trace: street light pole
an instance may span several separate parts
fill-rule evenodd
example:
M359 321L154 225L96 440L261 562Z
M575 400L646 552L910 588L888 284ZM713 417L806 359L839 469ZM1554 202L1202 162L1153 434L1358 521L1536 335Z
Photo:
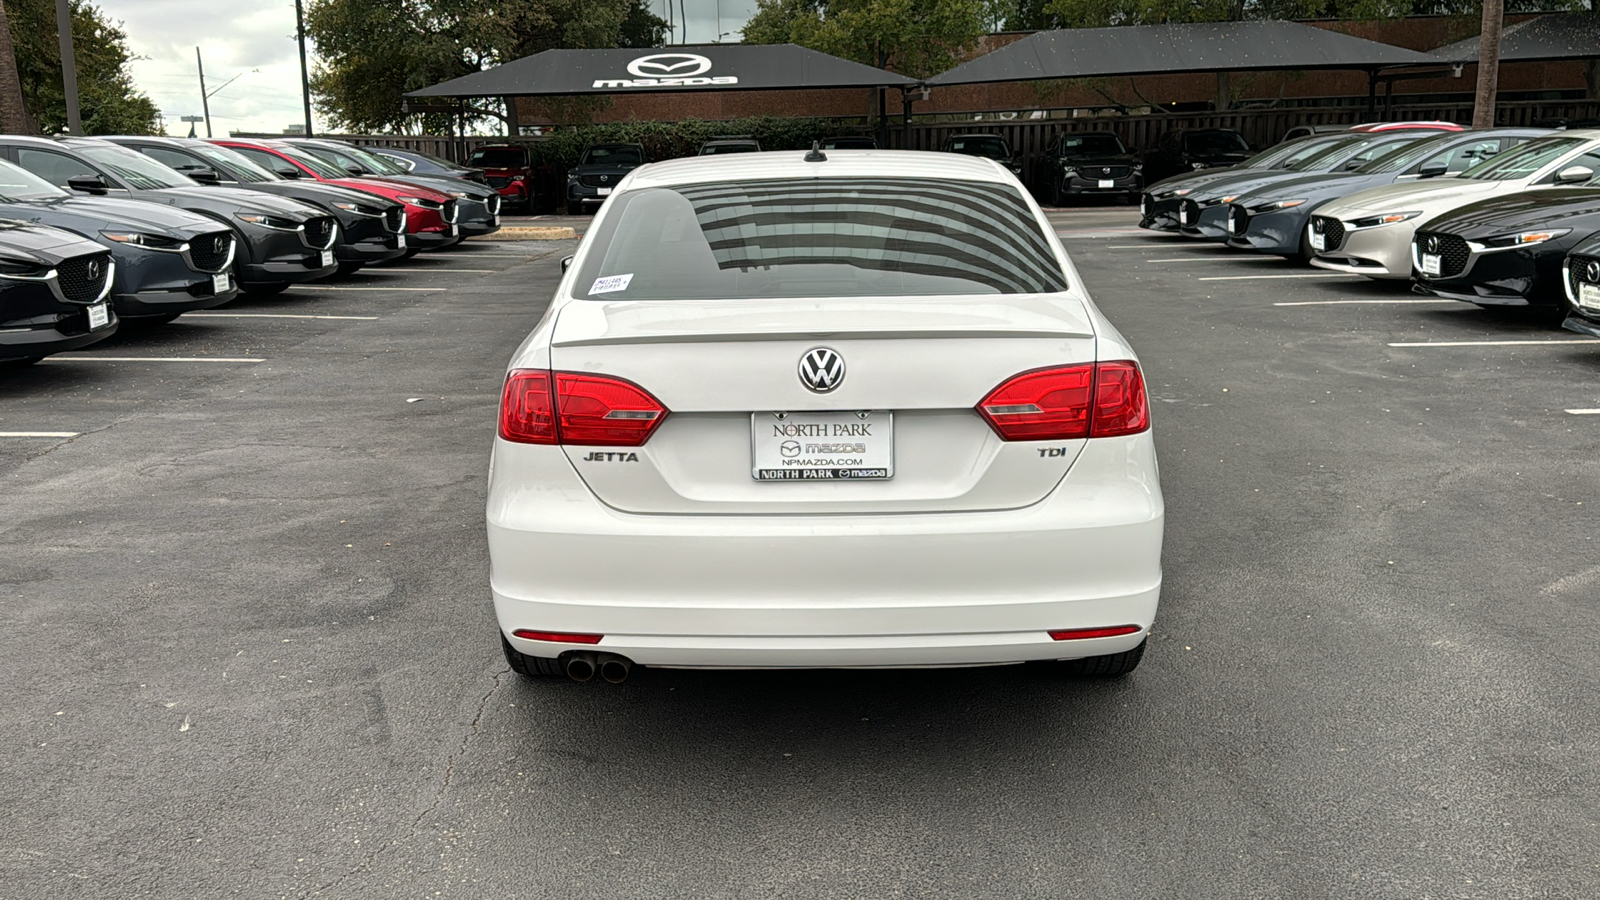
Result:
M203 110L208 139L213 136L209 113L208 100L209 96L206 91L200 47L196 46L196 53L200 90L202 97Z
M304 125L306 138L314 137L313 130L307 61L303 0L295 0L297 20L297 35L300 61L304 115Z
M83 130L80 113L74 49L71 27L71 16L69 0L56 0L57 21L68 129L72 134L82 136Z

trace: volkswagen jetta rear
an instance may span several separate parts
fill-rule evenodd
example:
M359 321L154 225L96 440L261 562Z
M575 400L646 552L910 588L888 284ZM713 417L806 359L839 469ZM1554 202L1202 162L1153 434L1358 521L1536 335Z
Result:
M792 152L669 162L635 170L605 205L560 284L550 310L516 355L508 372L490 478L487 516L493 595L509 661L524 674L590 673L598 663L747 668L981 665L1071 658L1082 671L1116 675L1136 665L1158 605L1163 508L1142 374L1131 348L1092 304L1043 215L1010 174L992 161L958 156L867 151L811 162Z

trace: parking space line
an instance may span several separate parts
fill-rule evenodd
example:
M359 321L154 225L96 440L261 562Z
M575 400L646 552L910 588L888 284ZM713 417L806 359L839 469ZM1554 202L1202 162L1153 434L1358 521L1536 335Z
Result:
M1283 307L1325 305L1399 305L1422 304L1452 304L1468 307L1468 304L1461 304L1457 301L1440 298L1428 299L1374 299L1298 301L1274 302L1273 306Z
M1577 409L1567 409L1563 411L1572 415L1600 415L1600 408L1581 408Z
M355 286L339 286L305 285L308 289L321 291L390 292L444 292L445 288L390 287L373 286L369 287Z
M1264 256L1255 257L1244 256L1210 257L1197 255L1189 257L1169 258L1145 259L1145 263L1174 263L1207 262L1282 262L1278 259Z
M202 312L185 313L185 318L196 318L200 317L213 318L252 318L297 319L344 320L373 321L379 318L375 316L341 316L319 315L275 314L215 313Z
M88 354L62 353L45 358L44 362L63 360L101 362L219 363L247 363L251 364L265 362L264 358L193 357L111 357Z
M1114 249L1118 250L1135 249L1150 249L1154 241L1138 245L1110 245L1101 249Z
M33 432L23 431L16 432L0 432L0 438L71 438L79 436L81 433L73 432L60 432L38 431Z
M1456 347L1489 346L1567 345L1590 344L1600 344L1600 339L1594 338L1579 339L1514 340L1456 341L1416 342L1389 342L1387 346L1404 348L1425 347Z
M1212 281L1287 279L1301 279L1335 277L1346 277L1363 278L1367 276L1355 275L1349 275L1341 273L1289 274L1267 275L1225 276L1201 277L1196 280L1205 282Z
M414 267L400 268L382 267L371 269L375 273L411 273L434 272L446 272L454 274L489 274L498 272L503 270L457 268L449 266L425 266L423 267Z

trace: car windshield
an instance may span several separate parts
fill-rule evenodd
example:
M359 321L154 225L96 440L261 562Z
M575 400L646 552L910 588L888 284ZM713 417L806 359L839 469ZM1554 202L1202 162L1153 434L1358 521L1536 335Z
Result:
M484 148L476 151L468 158L467 166L490 169L507 168L523 168L526 164L526 151L518 148Z
M338 148L309 144L295 144L297 148L339 169L342 177L354 174L348 170L358 169L365 173L375 173L377 170L345 148Z
M376 174L387 175L406 174L409 170L395 161L389 159L361 148L340 148L342 152L353 158L363 167Z
M409 150L405 153L411 157L417 158L443 168L455 170L461 168L458 164L449 160L425 152Z
M1087 134L1061 137L1059 155L1066 157L1097 155L1121 155L1126 153L1126 148L1114 134Z
M590 249L574 282L576 295L599 300L651 300L875 297L1063 292L1067 287L1065 274L1021 193L1000 183L913 179L836 177L715 183L644 189L613 196L607 213L585 242Z
M268 171L245 156L232 149L210 144L198 144L184 148L212 163L214 168L241 183L264 183L280 180L275 174Z
M1375 137L1363 135L1348 137L1325 146L1288 163L1284 168L1291 171L1306 172L1320 172L1332 169L1354 156L1374 142Z
M186 176L144 155L122 147L109 145L82 149L82 154L137 190L150 190L180 187L194 187L197 183Z
M12 163L0 160L0 197L8 202L58 199L70 196L70 192L64 190Z
M1516 149L1500 154L1463 171L1458 177L1478 180L1497 181L1529 177L1547 165L1587 142L1581 138L1552 137L1531 141Z
M336 179L349 178L350 174L339 167L296 147L275 147L276 152L298 163L310 171L319 178L328 179Z
M702 147L699 155L713 155L735 153L758 152L760 148L756 144L748 142L731 142L729 143L720 143L708 144Z
M1399 172L1438 151L1459 138L1454 134L1445 136L1437 136L1404 143L1389 149L1354 171L1364 174L1374 174Z
M622 146L595 146L586 150L581 160L581 165L616 165L620 166L639 165L643 163L642 149L636 146L620 145Z
M1204 131L1191 133L1185 136L1185 149L1191 153L1220 153L1249 151L1248 145L1239 133L1228 131Z
M1009 147L1004 139L994 136L964 136L950 139L946 145L946 151L950 152L983 157L999 160L1009 159L1011 155Z

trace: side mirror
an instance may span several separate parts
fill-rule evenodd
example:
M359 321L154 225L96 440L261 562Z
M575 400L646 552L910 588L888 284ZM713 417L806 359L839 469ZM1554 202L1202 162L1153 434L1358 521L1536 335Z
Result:
M561 270L564 274L569 269L574 259L574 256L566 256L561 261Z
M215 185L221 182L219 173L209 167L201 166L185 167L179 171L198 183L205 185Z
M287 179L297 179L303 176L302 171L295 167L287 165L273 166L273 172L280 177Z
M1420 178L1430 178L1444 175L1447 171L1447 166L1443 163L1432 163L1422 167L1417 171Z
M1558 172L1554 180L1554 184L1579 184L1591 180L1594 176L1594 170L1585 166L1572 166Z
M102 194L109 190L109 186L100 175L93 174L71 176L68 180L67 187L71 190L94 194Z
M354 176L362 176L366 174L365 170L358 166L352 165L348 166L345 166L345 171Z

